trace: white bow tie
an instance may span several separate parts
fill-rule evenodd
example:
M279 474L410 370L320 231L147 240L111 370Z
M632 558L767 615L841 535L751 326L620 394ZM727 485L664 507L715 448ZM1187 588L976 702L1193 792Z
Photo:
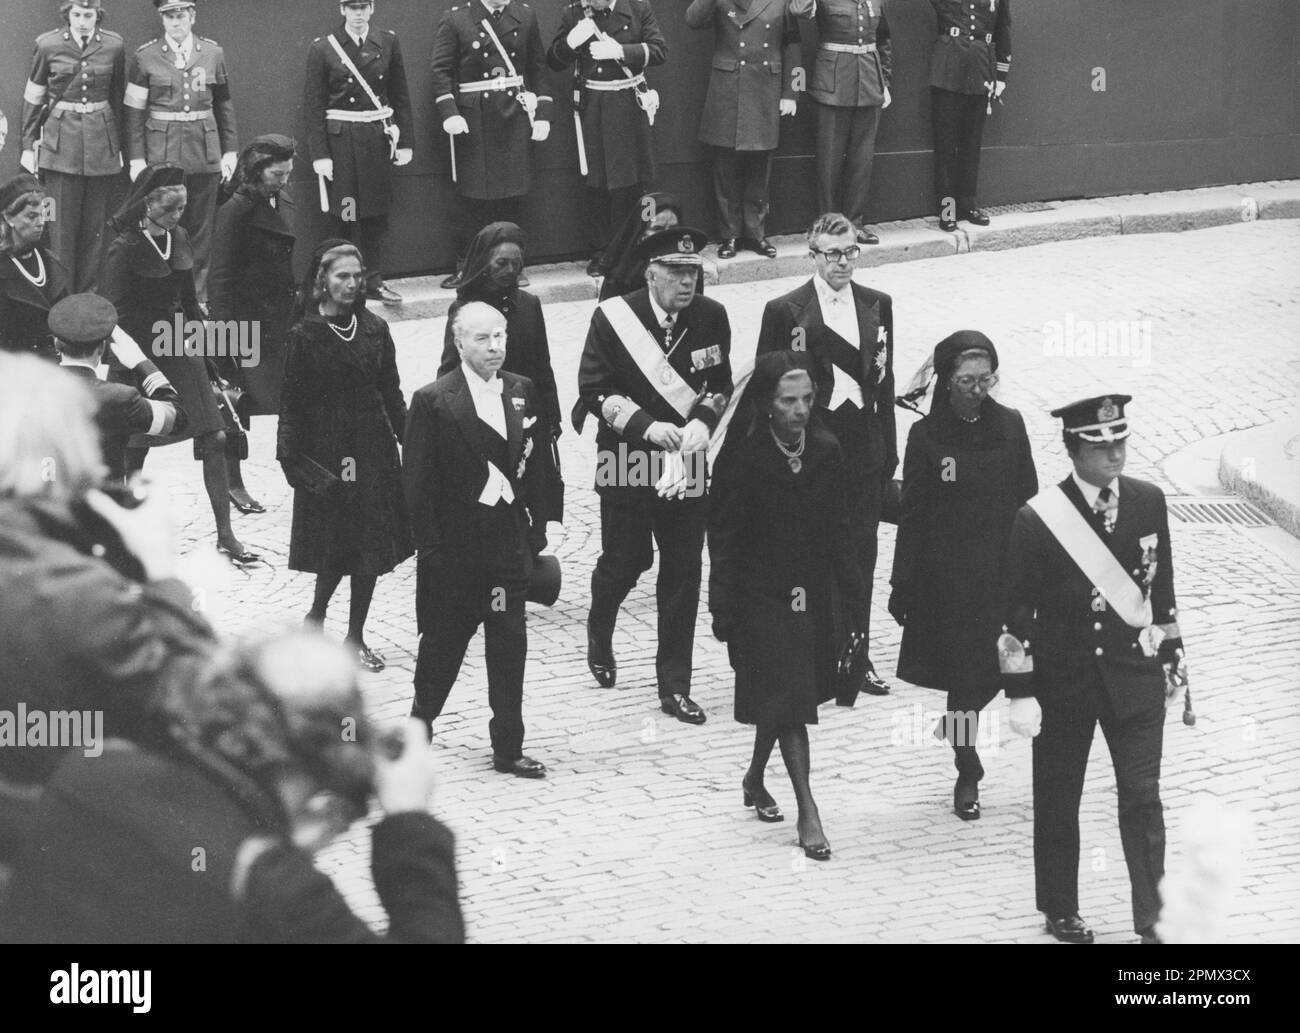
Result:
M491 380L485 381L475 375L476 382L472 385L476 393L482 393L493 394L499 396L503 395L503 382L500 377L493 377Z

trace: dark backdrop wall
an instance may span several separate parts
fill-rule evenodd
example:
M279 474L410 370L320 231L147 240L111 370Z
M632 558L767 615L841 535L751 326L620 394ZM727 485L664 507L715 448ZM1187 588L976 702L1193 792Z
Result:
M980 200L986 204L1090 196L1300 176L1300 7L1295 0L1014 0L1011 85L986 129ZM334 0L202 0L197 31L222 43L227 54L241 139L276 130L306 139L301 114L302 83L309 41L340 22ZM448 228L455 195L449 177L446 137L435 119L427 66L437 22L452 0L378 0L372 26L398 31L416 104L415 162L398 172L392 272L416 273L445 268L453 258ZM880 221L928 214L932 192L927 59L936 27L928 0L887 0L894 41L894 101L879 130L872 210ZM664 100L656 124L660 186L683 194L691 222L711 230L705 153L695 138L712 48L712 32L690 30L683 19L688 0L652 0L670 48L668 62L648 75ZM584 230L567 75L555 75L551 88L560 105L550 140L534 149L539 170L528 216L533 260L577 255L583 248ZM0 151L0 170L17 170L21 99L35 36L57 25L57 0L0 0L0 109L9 120L9 138ZM773 176L771 232L795 232L814 214L811 100L803 99L796 121L786 122ZM129 51L160 34L160 23L150 0L106 0L107 26L125 35ZM312 241L322 232L314 181L304 154L294 188L299 239ZM548 45L559 23L561 0L533 0ZM804 24L805 50L815 45L815 29Z

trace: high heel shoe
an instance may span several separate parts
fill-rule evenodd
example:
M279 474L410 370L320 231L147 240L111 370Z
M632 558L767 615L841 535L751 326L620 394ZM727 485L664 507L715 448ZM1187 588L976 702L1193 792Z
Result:
M771 823L784 821L784 816L775 802L765 789L760 788L757 792L751 789L747 775L742 781L743 805L747 808L753 806L759 820ZM756 793L761 793L766 799L767 803L758 797Z
M831 855L831 847L826 843L811 845L805 844L801 839L798 844L803 850L806 857L819 861L826 861L830 859Z

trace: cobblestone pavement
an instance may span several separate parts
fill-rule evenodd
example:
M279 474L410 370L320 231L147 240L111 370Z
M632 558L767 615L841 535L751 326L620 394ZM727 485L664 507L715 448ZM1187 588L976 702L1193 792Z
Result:
M653 571L630 596L616 635L619 687L598 689L585 669L583 633L588 577L600 543L591 432L580 439L569 430L560 441L568 491L564 594L555 609L532 611L525 705L528 752L549 765L549 779L530 783L491 772L481 639L473 643L433 747L442 776L432 809L457 832L462 899L471 938L479 942L773 940L1043 942L1033 901L1029 741L1011 738L1000 698L984 723L997 736L985 749L984 821L963 825L949 811L953 772L948 751L928 736L943 697L898 682L889 698L862 697L852 711L828 706L812 733L815 789L834 856L828 864L805 861L795 845L794 801L776 756L767 782L789 816L783 825L764 825L741 807L739 785L751 744L750 730L731 720L731 679L724 648L709 636L706 608L697 627L695 697L710 714L704 727L682 726L659 712L655 692ZM1002 353L1001 399L1025 413L1042 481L1051 482L1069 470L1049 408L1094 392L1133 393L1129 472L1175 490L1161 469L1165 459L1202 438L1268 423L1297 408L1300 222L1274 220L1175 235L1107 237L879 267L858 278L894 296L900 384L944 335L965 326L986 331ZM1294 703L1300 672L1300 544L1277 529L1174 522L1174 564L1200 722L1191 729L1169 714L1163 780L1171 872L1180 868L1190 805L1209 796L1253 816L1245 884L1223 933L1232 940L1294 940L1300 932L1300 721ZM155 452L149 471L172 494L184 523L188 570L211 617L225 633L242 635L298 625L308 606L312 578L285 569L291 502L274 456L274 419L256 420L247 483L271 511L235 519L238 532L272 561L244 575L218 562L198 468L185 446ZM1101 735L1094 744L1082 812L1081 910L1104 942L1130 942L1128 884L1115 817L1114 780ZM381 720L407 713L414 658L414 564L409 562L379 583L368 630L369 643L389 658L386 672L363 676L368 705ZM369 837L363 828L331 847L321 860L363 915L380 926L385 920L369 880ZM547 315L564 410L575 397L577 361L592 303L550 305ZM715 289L731 314L737 368L751 362L762 303L800 281L789 279ZM394 326L406 395L432 377L442 340L442 319ZM893 528L882 528L871 651L883 673L892 674L900 633L885 611ZM1121 324L1138 324L1136 356L1056 355L1051 323L1072 342ZM347 587L335 601L328 629L342 635Z

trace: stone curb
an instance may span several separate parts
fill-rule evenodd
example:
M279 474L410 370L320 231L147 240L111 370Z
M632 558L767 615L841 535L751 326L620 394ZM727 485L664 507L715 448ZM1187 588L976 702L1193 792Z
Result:
M936 218L929 217L877 224L881 244L865 248L859 263L862 268L975 251L994 251L1089 237L1135 233L1180 232L1261 219L1300 218L1300 179L1052 203L1049 211L996 214L990 227L976 227L962 221L954 234L939 231ZM742 250L733 260L718 261L714 245L705 252L706 284L734 284L806 274L809 269L806 243L801 235L772 238L779 252L772 260ZM456 295L439 287L443 275L399 279L390 283L406 300L402 306L374 305L374 310L390 322L443 317ZM557 263L529 268L530 290L546 304L597 299L599 281L586 275L584 263Z
M1300 416L1292 416L1275 423L1230 435L1220 454L1218 476L1223 487L1247 499L1263 510L1291 535L1300 538Z

